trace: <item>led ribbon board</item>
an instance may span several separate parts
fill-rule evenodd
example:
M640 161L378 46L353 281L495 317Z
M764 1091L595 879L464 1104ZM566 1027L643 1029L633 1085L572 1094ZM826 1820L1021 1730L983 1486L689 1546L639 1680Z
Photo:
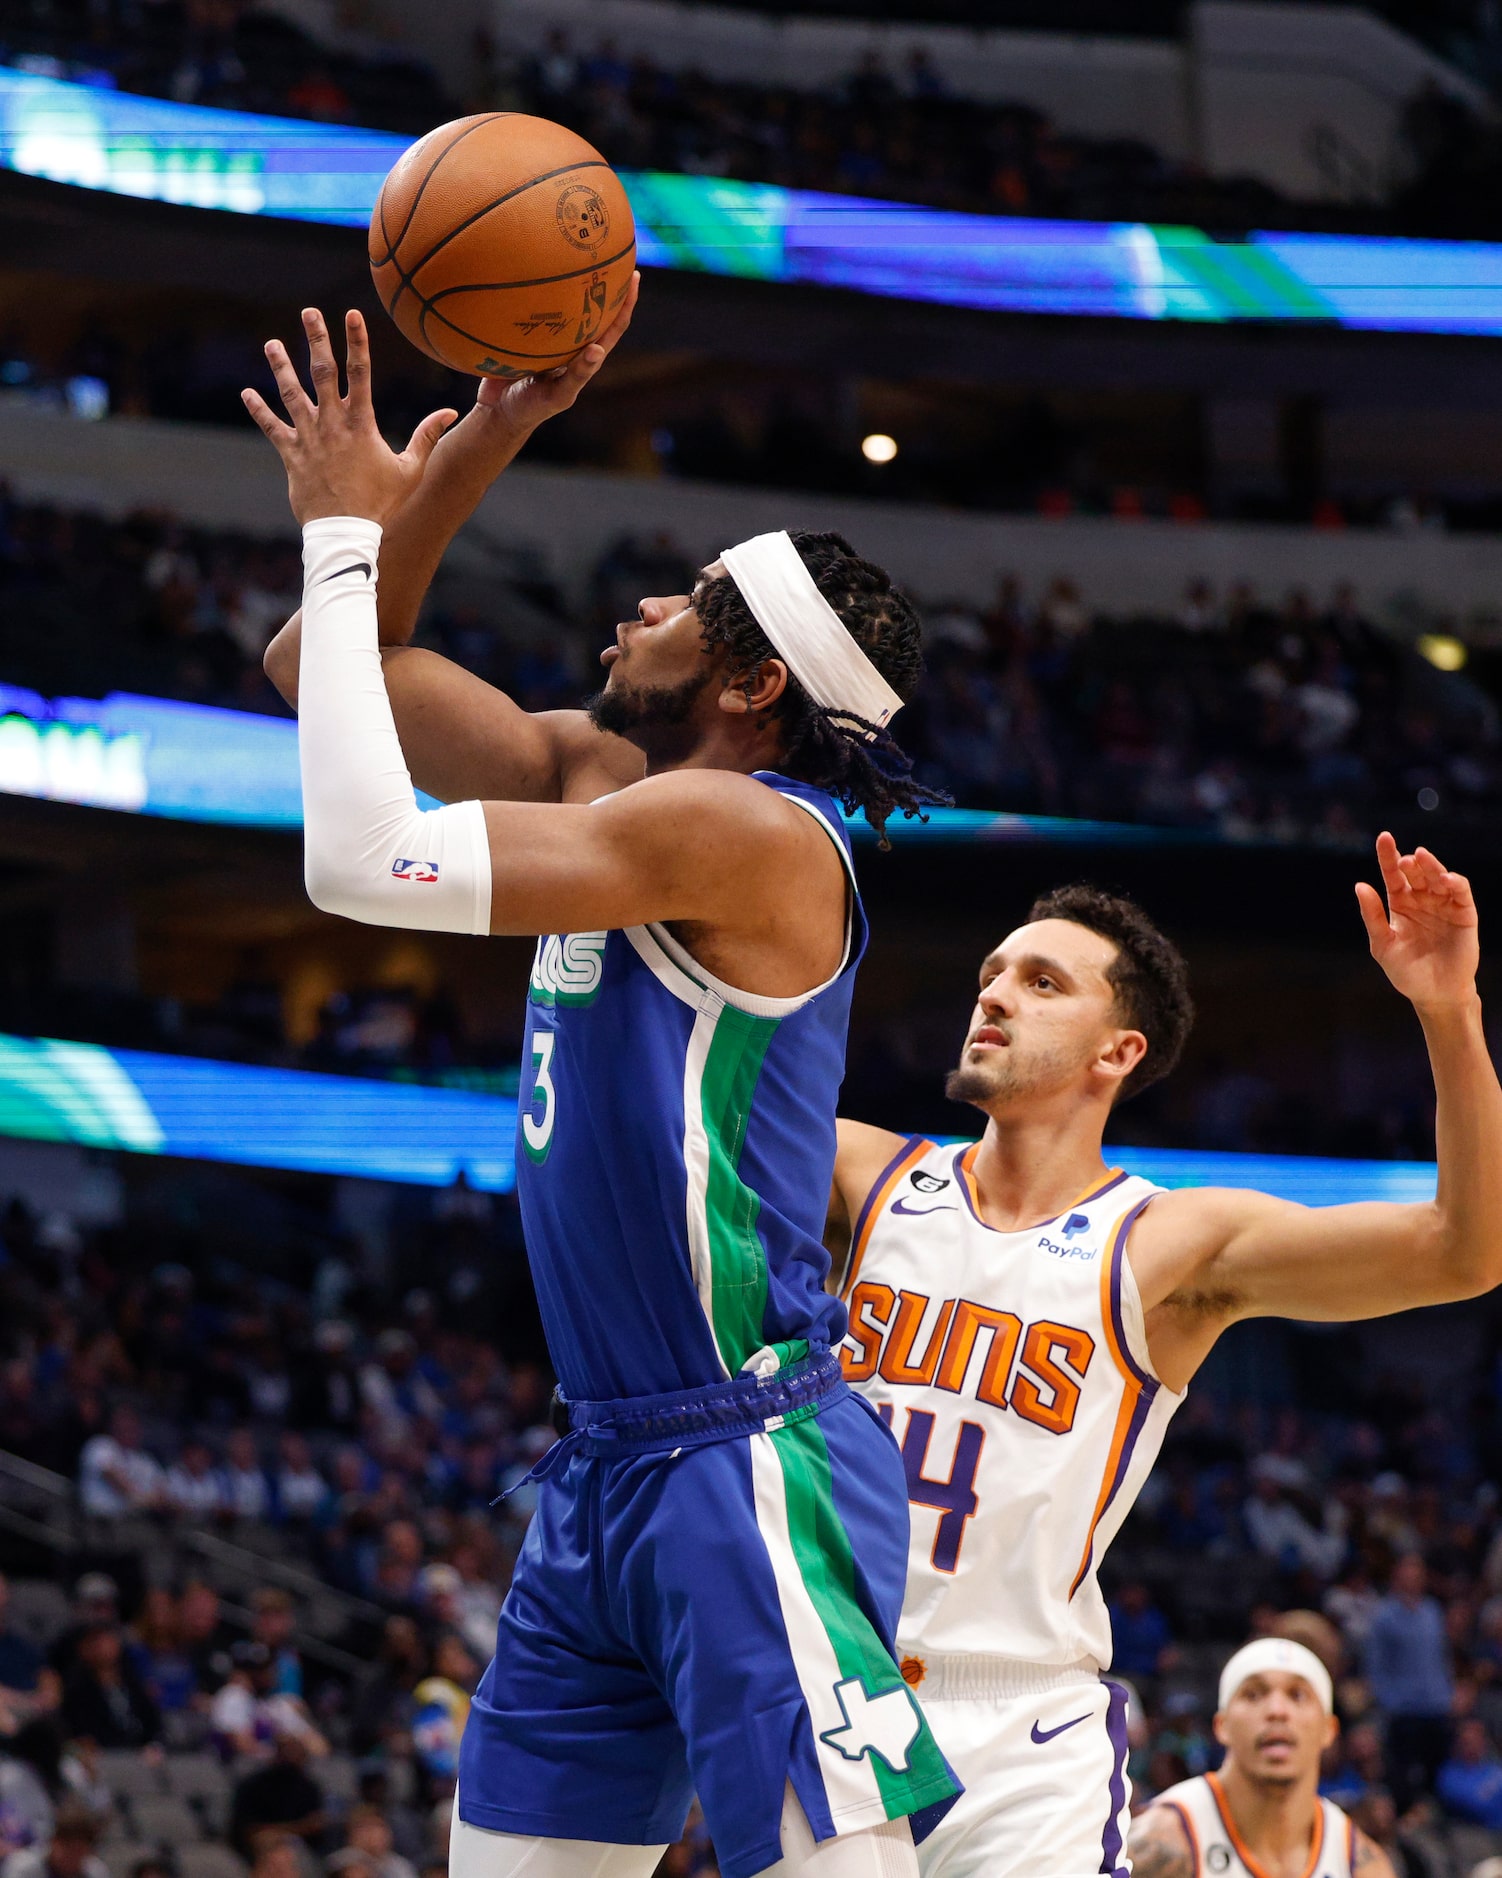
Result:
M0 1035L0 1135L118 1150L434 1186L451 1186L461 1173L475 1189L505 1193L515 1185L516 1101L509 1097L101 1047L91 1044Z
M1267 232L1224 241L1190 227L981 216L729 180L658 173L622 172L635 211L642 264L766 280L831 285L878 295L999 311L1206 322L1263 321L1432 332L1502 334L1502 244ZM382 178L411 140L396 134L175 104L0 68L0 166L53 181L206 208L352 226L367 223Z
M0 793L193 821L299 829L302 817L296 724L286 719L131 694L113 693L102 700L71 698L50 700L23 688L0 685ZM1192 831L963 809L936 809L926 822L895 817L889 831L896 840L993 840L1015 843L1142 845L1195 839ZM876 839L862 815L848 818L853 835ZM421 806L437 806L419 792Z
M0 1035L0 1136L68 1143L104 1149L315 1172L430 1186L449 1186L462 1174L475 1189L503 1193L514 1188L517 1101L508 1096L252 1066L64 1041ZM1310 1205L1360 1200L1424 1201L1435 1195L1434 1165L1154 1149L1110 1150L1113 1163L1166 1187L1222 1186L1254 1188Z

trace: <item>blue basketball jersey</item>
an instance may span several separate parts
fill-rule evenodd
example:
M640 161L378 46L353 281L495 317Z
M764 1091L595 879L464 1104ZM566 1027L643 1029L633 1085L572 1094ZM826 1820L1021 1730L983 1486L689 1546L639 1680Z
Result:
M756 777L814 816L837 845L851 882L845 961L831 982L803 997L778 999L743 994L710 976L661 925L541 938L530 981L518 1131L518 1187L530 1261L549 1347L563 1392L571 1398L619 1398L701 1388L735 1375L759 1349L777 1345L779 1361L839 1343L845 1331L845 1307L823 1289L829 1261L821 1241L835 1153L835 1123L854 974L867 940L843 819L828 794L770 771Z

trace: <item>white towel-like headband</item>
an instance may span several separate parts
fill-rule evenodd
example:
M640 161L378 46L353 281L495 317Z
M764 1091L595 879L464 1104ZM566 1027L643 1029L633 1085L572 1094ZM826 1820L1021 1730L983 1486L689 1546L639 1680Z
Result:
M720 558L768 640L814 703L836 713L847 713L882 728L902 705L902 699L876 669L820 591L785 530L761 535L722 552Z
M1310 1685L1327 1715L1333 1713L1333 1688L1331 1676L1322 1662L1305 1646L1286 1638L1264 1637L1248 1644L1232 1656L1223 1669L1219 1683L1218 1706L1224 1712L1243 1683L1253 1675L1273 1671L1301 1677Z

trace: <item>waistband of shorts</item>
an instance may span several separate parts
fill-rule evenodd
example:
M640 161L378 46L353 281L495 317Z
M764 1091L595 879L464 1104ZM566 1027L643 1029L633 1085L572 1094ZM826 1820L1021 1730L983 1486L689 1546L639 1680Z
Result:
M926 1654L899 1651L903 1673L922 1701L934 1699L974 1699L1020 1697L1044 1693L1055 1688L1100 1684L1101 1674L1097 1666L1086 1660L1073 1665L1042 1665L998 1656Z
M766 1375L744 1374L694 1390L612 1400L574 1400L566 1402L571 1433L584 1453L602 1457L670 1451L771 1431L815 1415L848 1390L837 1356L820 1348Z

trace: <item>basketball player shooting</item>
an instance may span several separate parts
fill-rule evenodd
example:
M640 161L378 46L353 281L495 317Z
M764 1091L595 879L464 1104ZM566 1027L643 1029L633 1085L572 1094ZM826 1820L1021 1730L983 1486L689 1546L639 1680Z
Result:
M531 716L463 670L404 644L440 551L534 424L574 398L622 333L630 303L607 335L556 376L482 388L479 407L439 441L452 412L434 413L397 456L375 429L364 326L346 318L346 394L322 317L305 315L314 397L278 342L267 349L290 425L247 391L245 404L281 455L304 538L304 606L268 656L268 670L298 707L308 892L322 909L376 924L444 932L540 934L527 1007L517 1178L530 1260L572 1431L538 1464L539 1498L462 1742L450 1869L461 1878L647 1878L698 1793L727 1878L766 1870L841 1878L896 1878L916 1870L913 1843L957 1789L898 1670L891 1646L906 1572L907 1492L893 1441L845 1383L831 1349L845 1329L820 1240L852 983L866 934L837 795L881 822L924 801L885 725L919 675L919 622L885 575L833 536L772 534L727 550L688 594L645 600L602 655L608 679L588 711ZM445 807L420 810L408 766Z
M1338 1733L1330 1674L1312 1651L1293 1641L1265 1637L1247 1645L1230 1659L1222 1672L1213 1732L1226 1751L1219 1770L1167 1788L1133 1823L1128 1843L1135 1878L1396 1878L1389 1857L1332 1802L1318 1795L1321 1755Z
M1469 884L1424 849L1404 856L1385 833L1376 846L1387 905L1369 883L1356 888L1373 956L1420 1017L1437 1090L1438 1193L1432 1204L1362 1204L1313 1209L1245 1190L1162 1190L1103 1164L1102 1138L1115 1104L1172 1068L1193 1020L1183 959L1136 905L1082 886L1045 896L983 962L972 1024L946 1090L987 1117L981 1142L958 1150L842 1121L831 1211L832 1235L849 1233L847 1372L900 1437L914 1519L899 1655L967 1791L921 1850L924 1878L1074 1878L1126 1871L1125 1691L1101 1678L1111 1659L1110 1619L1096 1578L1102 1556L1138 1494L1189 1382L1227 1325L1256 1315L1342 1322L1481 1295L1502 1281L1502 1092L1487 1051L1477 990L1478 922Z

